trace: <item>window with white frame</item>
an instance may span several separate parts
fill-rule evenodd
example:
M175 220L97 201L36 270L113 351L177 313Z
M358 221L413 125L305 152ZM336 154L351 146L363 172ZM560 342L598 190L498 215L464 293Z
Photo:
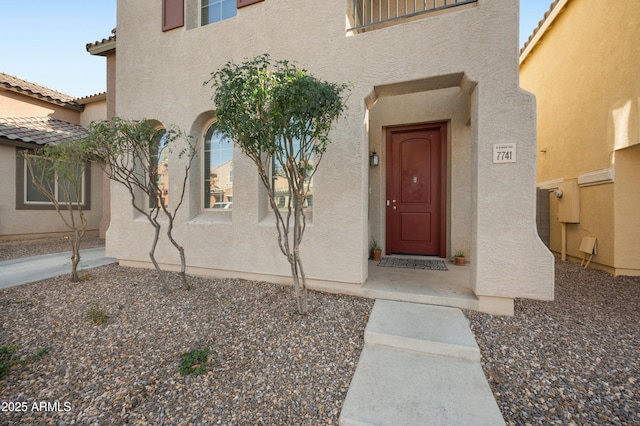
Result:
M236 4L237 0L201 0L201 10L200 14L201 18L201 25L203 26L231 18L237 15L237 8Z
M203 205L204 209L220 209L231 210L233 201L233 144L216 131L214 122L207 130L204 137L203 163L203 180L204 184Z
M77 191L75 186L70 180L58 177L57 171L53 176L47 177L43 175L42 165L38 165L35 161L32 166L35 174L49 193L54 194L57 201L61 203L66 203L68 199L75 204L78 200L78 193L79 191L81 205L84 205L85 182L84 167L78 167L75 171L77 178L72 181L80 182L81 186ZM25 205L49 205L53 204L45 194L39 190L33 182L31 170L28 168L26 159L21 159L24 163L24 174L23 201Z

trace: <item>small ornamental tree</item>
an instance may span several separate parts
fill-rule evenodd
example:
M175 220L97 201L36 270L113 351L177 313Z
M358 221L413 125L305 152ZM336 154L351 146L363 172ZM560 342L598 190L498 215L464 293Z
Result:
M188 178L195 151L188 137L183 137L182 132L172 129L158 128L152 122L145 120L127 120L116 117L111 120L92 123L89 128L91 148L104 164L106 173L110 179L122 185L128 190L133 208L144 216L154 228L154 237L149 256L163 284L167 286L166 278L155 258L155 252L163 224L159 217L162 212L166 218L166 235L179 254L181 263L181 277L184 290L190 289L186 276L186 262L184 248L176 242L172 233L177 213L183 202ZM179 193L171 195L171 204L168 203L168 153L178 148L182 141L186 141L179 152L181 158L184 154L188 158L182 175L177 168L172 167L172 174L182 179Z
M299 248L305 231L306 221L304 208L310 189L311 181L330 142L328 135L334 122L341 116L346 106L344 96L348 88L348 84L338 84L322 81L287 61L270 61L269 55L265 54L240 64L228 63L213 74L205 84L211 84L215 90L213 98L216 108L216 130L239 146L244 154L257 166L259 176L265 188L276 219L279 248L289 262L293 280L298 311L305 314L308 310L306 281ZM272 174L274 170L288 182L288 196L283 209L279 208Z
M78 267L81 258L80 253L80 247L81 241L85 234L87 223L83 210L84 197L83 190L84 172L91 157L83 141L66 141L56 144L48 144L33 151L22 151L31 177L31 181L35 188L50 201L68 229L74 234L69 240L71 247L71 271L70 280L74 282L79 280Z

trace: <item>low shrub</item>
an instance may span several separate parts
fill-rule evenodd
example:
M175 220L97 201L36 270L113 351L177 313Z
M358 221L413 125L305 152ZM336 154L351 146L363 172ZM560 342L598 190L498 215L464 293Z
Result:
M102 309L100 307L98 303L94 302L91 306L87 314L87 318L96 326L101 325L106 322L109 317L107 313Z
M194 349L188 352L183 353L180 365L179 370L183 375L190 375L197 376L206 372L207 366L209 363L209 351L208 347L203 349Z

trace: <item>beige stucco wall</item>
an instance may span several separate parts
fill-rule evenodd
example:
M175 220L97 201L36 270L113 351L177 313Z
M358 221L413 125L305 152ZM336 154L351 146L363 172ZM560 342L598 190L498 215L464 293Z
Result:
M607 236L614 235L614 184L608 184L584 187L580 189L580 223L571 223L566 225L567 239L566 256L575 260L583 260L583 253L579 251L580 245L584 237L597 237L597 252L592 261L594 266L600 263L602 269L608 269L603 265L613 265L614 259L614 239ZM550 249L561 255L562 239L561 241L561 224L557 216L559 200L550 193Z
M161 32L161 7L155 0L132 1L118 1L117 116L153 119L189 130L199 144L208 119L213 114L212 89L201 86L211 73L230 60L239 61L268 51L273 58L294 60L320 78L353 84L346 116L335 124L332 143L314 180L314 212L301 249L308 278L357 284L366 281L369 238L380 231L382 216L380 176L384 163L370 175L367 153L380 142L382 126L417 121L446 120L451 123L450 142L451 159L448 216L448 251L460 246L469 248L472 272L471 286L480 296L553 298L553 259L535 234L535 114L533 97L519 90L517 52L518 4L510 0L496 0L354 36L346 32L345 16L351 1L267 0L239 10L236 18L199 28ZM198 173L189 181L188 198L179 219L175 237L185 244L187 259L192 267L288 276L288 265L275 246L276 231L253 165L235 151L233 212L207 212L200 209L201 180ZM146 262L151 233L150 226L134 214L124 190L112 185L112 224L107 234L107 253L125 260ZM493 143L517 142L517 163L492 164ZM178 256L169 249L159 248L159 261L176 264ZM455 84L439 85L439 76L462 75ZM172 174L181 160L176 157L169 158ZM178 181L170 178L171 191L177 192ZM420 105L414 112L407 105Z
M105 99L88 103L84 106L84 109L80 117L80 125L86 128L88 128L91 122L96 121L105 120L107 117L107 102L106 97Z
M614 219L615 227L615 268L617 274L630 275L640 275L640 226L638 222L640 215L640 189L638 185L640 181L640 144L626 149L616 151L615 215Z
M640 140L640 81L636 75L640 65L640 52L637 48L637 41L640 37L640 4L635 0L616 1L613 8L609 3L596 0L569 0L550 26L521 63L521 86L536 95L538 118L538 149L537 182L544 184L552 181L576 179L588 173L611 168L615 178L595 187L580 185L580 224L568 226L568 255L582 257L577 249L583 236L595 236L598 240L598 254L593 261L599 266L617 273L618 268L640 272L640 230L635 219L640 208L640 198L637 191L639 161L636 154ZM551 210L552 240L551 249L559 252L560 226L557 222L557 205L552 199Z
M71 123L80 124L80 111L76 111L31 97L7 90L0 89L0 117L12 118L23 117L39 117L52 116Z
M115 50L106 55L107 73L107 118L109 119L115 117L116 99L116 55Z
M0 169L7 184L0 185L0 234L0 238L11 238L35 236L46 234L69 233L70 231L65 225L55 210L16 210L16 186L15 182L16 170L16 159L17 151L15 147L0 144ZM88 222L87 231L95 232L98 228L102 211L102 169L94 163L91 168L91 209L83 211Z

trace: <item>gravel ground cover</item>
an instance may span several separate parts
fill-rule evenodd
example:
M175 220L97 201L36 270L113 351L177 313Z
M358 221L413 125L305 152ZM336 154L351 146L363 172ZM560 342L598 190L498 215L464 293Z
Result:
M154 271L109 266L92 269L92 279L77 284L61 277L0 291L0 346L18 345L20 356L25 357L45 347L50 349L44 357L20 367L5 378L0 401L26 402L27 411L0 413L0 424L274 424L337 424L339 413L363 345L363 331L374 301L340 295L310 292L310 313L303 317L296 313L291 287L266 283L238 280L214 280L192 277L193 291L166 292L158 282ZM182 375L178 370L182 354L193 349L211 349L206 373L198 376ZM105 324L96 327L86 318L93 302L110 316ZM56 403L60 406L56 412L32 411L33 403Z
M614 277L602 271L582 268L576 264L557 260L556 266L555 302L546 302L526 300L516 301L515 317L499 317L473 312L465 312L481 349L483 369L507 424L512 425L539 425L562 424L589 425L640 425L640 278Z
M195 290L166 293L153 272L112 265L91 270L91 280L73 284L62 277L0 291L0 346L18 344L21 358L47 347L46 355L12 371L0 389L0 402L26 402L27 411L0 413L1 424L336 424L363 342L363 332L373 301L345 296L311 293L311 314L304 318L296 314L290 287L239 280L213 280L192 277ZM618 277L570 263L557 261L555 302L516 301L515 317L500 317L465 311L482 352L482 366L508 425L574 424L579 425L640 425L640 278ZM205 347L211 349L207 374L187 377L177 372L182 352ZM110 316L104 325L94 327L86 317L94 301ZM0 244L9 258L21 257L20 244ZM57 246L65 250L64 239Z

